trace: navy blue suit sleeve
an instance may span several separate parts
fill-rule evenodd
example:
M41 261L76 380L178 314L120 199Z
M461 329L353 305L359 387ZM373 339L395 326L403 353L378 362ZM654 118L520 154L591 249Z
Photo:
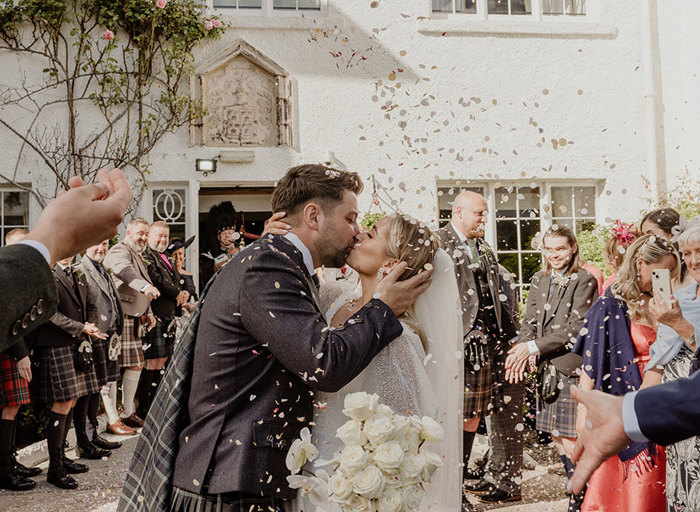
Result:
M665 446L700 434L700 372L696 372L693 377L678 380L640 390L635 398L634 406L641 431L649 439L657 444Z

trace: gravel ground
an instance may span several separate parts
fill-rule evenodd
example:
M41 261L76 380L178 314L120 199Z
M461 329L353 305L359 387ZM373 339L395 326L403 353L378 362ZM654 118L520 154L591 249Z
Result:
M78 462L85 463L91 468L86 474L74 475L80 486L75 490L61 490L46 482L47 461L38 465L45 470L35 479L38 484L34 490L22 493L0 490L0 511L25 512L88 512L103 509L105 505L116 501L126 475L127 468L136 445L137 437L112 436L103 434L107 439L122 441L124 445L113 453L107 460L87 461L77 458ZM71 458L77 459L75 451L71 450L66 453Z
M45 482L45 475L48 461L38 465L45 471L36 478L38 485L35 490L24 493L14 493L7 491L0 491L0 512L115 512L117 499L136 443L136 436L127 438L104 435L111 440L119 440L123 442L123 446L112 454L107 460L86 461L90 468L88 473L75 476L79 483L79 489L71 491L60 490ZM474 496L467 495L471 511L478 512L489 510L531 512L566 512L568 500L565 495L566 480L555 449L551 447L537 445L535 435L530 433L526 435L526 460L530 454L531 468L523 471L522 501L508 504L492 505L480 504ZM475 450L477 457L486 451L485 437L478 435ZM67 453L72 458L76 458L75 452L72 450Z

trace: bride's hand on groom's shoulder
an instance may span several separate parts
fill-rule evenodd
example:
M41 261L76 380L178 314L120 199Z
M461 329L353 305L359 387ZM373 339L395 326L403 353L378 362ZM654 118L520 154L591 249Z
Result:
M430 280L433 270L426 270L411 278L403 281L398 281L399 277L404 273L407 267L407 262L400 262L394 268L377 286L374 297L380 299L393 311L396 316L399 316L406 312L415 302L420 295L427 290L430 285Z

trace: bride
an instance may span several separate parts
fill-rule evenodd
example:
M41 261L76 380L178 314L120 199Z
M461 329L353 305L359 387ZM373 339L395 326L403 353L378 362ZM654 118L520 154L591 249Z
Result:
M342 413L345 395L360 391L378 394L380 401L401 415L431 416L444 427L445 441L431 444L430 449L442 457L443 464L436 472L427 487L420 511L461 511L462 495L461 437L462 425L463 383L462 339L459 296L451 259L440 247L439 238L426 226L408 215L384 216L370 230L360 234L358 242L345 262L360 275L358 286L354 287L346 281L333 281L322 284L320 289L321 307L331 328L339 328L373 297L378 282L401 261L408 262L408 268L400 279L407 279L432 265L434 269L431 286L418 300L413 308L399 318L404 328L403 333L380 352L370 364L352 381L336 393L316 392L312 434L314 443L320 449L320 458L330 460L343 445L336 437L336 431L347 419ZM292 510L308 512L316 509L307 498L299 497ZM266 231L282 228L283 224L272 222Z

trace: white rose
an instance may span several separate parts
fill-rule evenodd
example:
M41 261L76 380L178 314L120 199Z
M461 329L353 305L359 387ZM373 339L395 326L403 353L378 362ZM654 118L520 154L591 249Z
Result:
M400 510L403 503L403 495L400 489L391 487L385 489L381 496L379 498L377 504L377 512L397 512Z
M443 462L440 456L435 453L430 451L426 449L422 449L420 453L424 460L425 464L421 476L422 480L426 482L430 482L433 474L437 468L441 466Z
M399 442L402 448L406 453L417 454L421 442L420 437L420 431L413 427L409 427L403 438L399 438Z
M422 472L425 465L425 459L416 455L409 454L405 456L399 469L402 480L405 483L413 483L417 482Z
M317 448L312 443L310 430L305 426L300 433L301 438L294 440L286 456L286 467L294 474L298 473L301 468L305 464L307 460L313 461L318 456L319 452Z
M363 445L368 440L362 429L362 423L356 420L350 420L337 429L336 433L336 437L343 442L346 446L359 445Z
M410 485L403 488L403 504L406 510L413 510L418 509L424 497L424 492L423 488L419 485Z
M337 503L345 503L351 496L353 492L353 487L351 481L343 475L339 473L336 473L330 477L328 485L328 490L331 495L330 500Z
M347 502L343 504L342 509L345 512L375 512L375 508L374 503L370 500L357 495L353 495L352 499Z
M376 415L386 416L390 417L394 414L391 408L388 406L384 404L379 404L377 407L375 414Z
M395 438L398 440L406 436L407 431L411 425L411 421L408 417L395 414L392 417L392 422L395 428Z
M422 426L420 437L427 441L440 441L444 440L444 430L441 425L431 418L425 415L421 420Z
M378 417L368 420L365 424L364 432L371 444L375 447L392 439L395 429L391 419L385 416Z
M363 421L376 411L380 399L376 393L371 395L365 392L358 392L356 393L348 394L344 400L344 407L342 413L358 421Z
M374 465L371 464L366 467L357 475L352 479L353 491L357 494L368 499L377 499L381 494L384 487L384 479L381 470Z
M398 442L394 441L389 441L378 446L377 447L374 454L374 463L381 469L390 472L399 468L404 457L404 452Z
M339 457L340 466L347 474L354 474L364 469L369 461L369 455L361 446L355 445L346 447L341 451Z

